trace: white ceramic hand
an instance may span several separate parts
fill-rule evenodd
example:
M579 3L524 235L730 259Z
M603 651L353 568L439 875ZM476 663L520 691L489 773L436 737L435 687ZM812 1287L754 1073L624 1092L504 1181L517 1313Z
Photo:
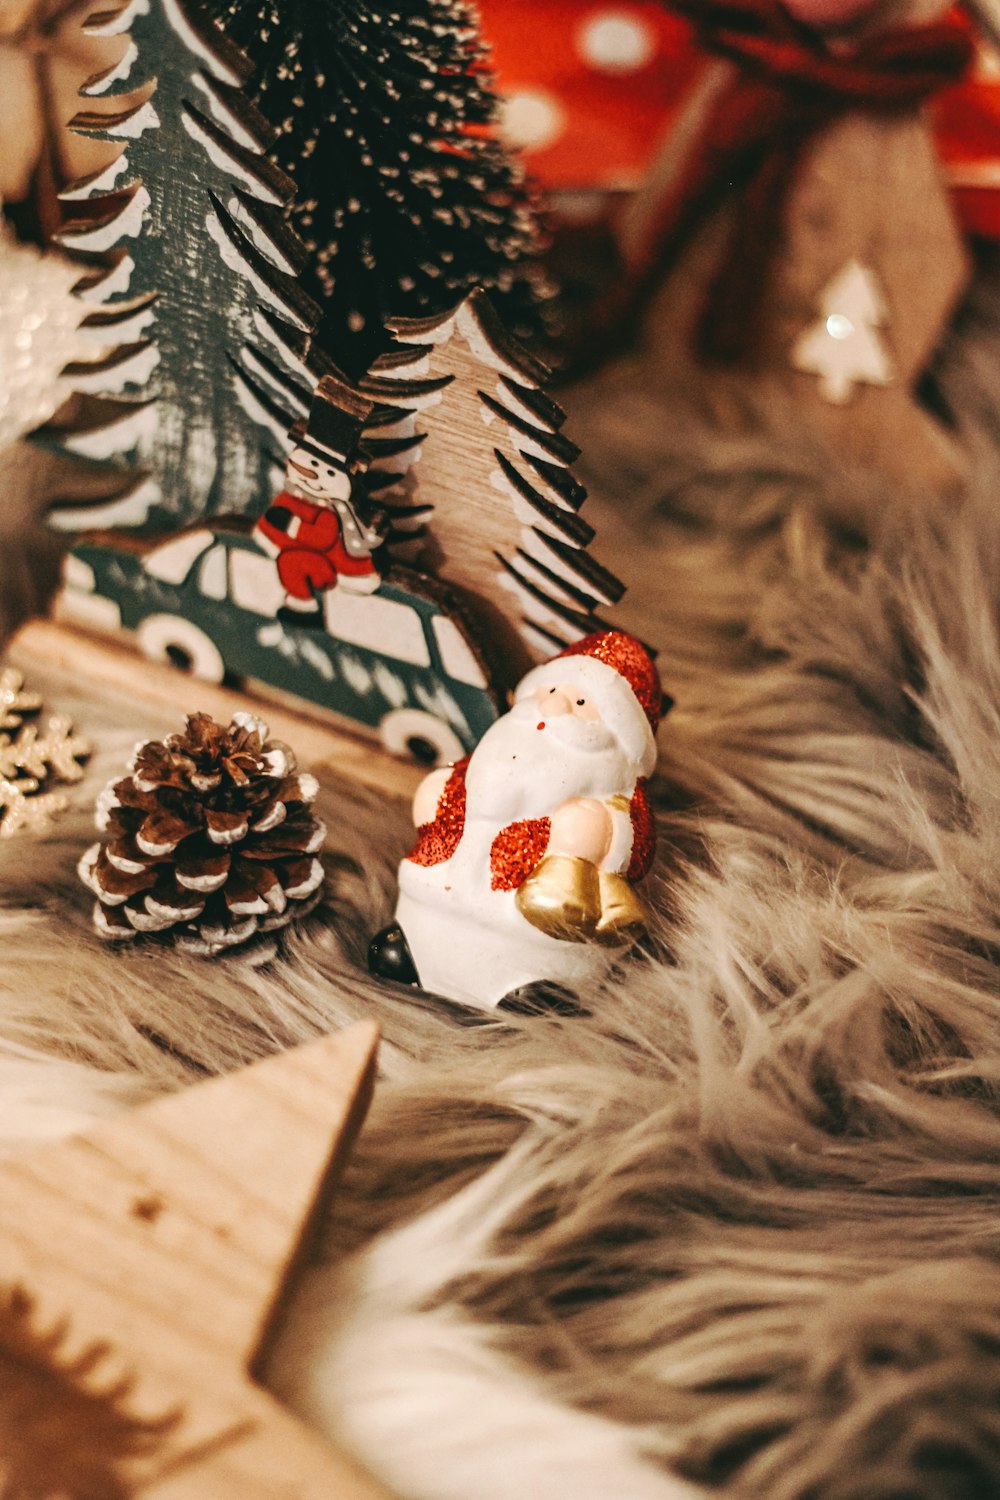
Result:
M604 803L592 798L574 798L561 805L553 815L547 853L580 858L599 867L609 851L613 832L612 818Z

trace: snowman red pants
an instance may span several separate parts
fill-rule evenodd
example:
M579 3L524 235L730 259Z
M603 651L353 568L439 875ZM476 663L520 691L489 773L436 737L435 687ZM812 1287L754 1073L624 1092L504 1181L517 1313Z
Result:
M303 549L282 551L277 558L278 577L290 600L313 606L315 594L331 589L336 586L339 574L334 558L327 554Z

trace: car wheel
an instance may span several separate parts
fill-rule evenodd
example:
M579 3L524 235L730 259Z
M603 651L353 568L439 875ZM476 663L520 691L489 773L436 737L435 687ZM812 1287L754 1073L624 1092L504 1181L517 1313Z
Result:
M447 765L461 758L465 753L465 748L455 732L445 721L424 710L414 709L398 709L385 716L379 726L380 739L390 752L428 767Z
M164 614L157 614L149 617L141 623L136 632L138 643L142 651L149 659L168 663L206 681L222 682L225 674L225 665L216 644L197 626L182 617Z

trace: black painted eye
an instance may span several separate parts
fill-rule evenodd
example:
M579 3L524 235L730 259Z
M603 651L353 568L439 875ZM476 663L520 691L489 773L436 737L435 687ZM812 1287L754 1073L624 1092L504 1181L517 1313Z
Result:
M585 706L585 699L581 698L576 701L577 706Z
M331 468L327 468L326 473L328 477L332 477L335 471Z
M549 692L550 690L550 695L556 692L556 686L551 686Z

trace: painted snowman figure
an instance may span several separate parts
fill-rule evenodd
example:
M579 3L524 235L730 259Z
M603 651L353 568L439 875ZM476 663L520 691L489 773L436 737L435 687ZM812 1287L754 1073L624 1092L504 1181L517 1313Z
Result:
M648 871L654 853L654 828L646 786L656 760L655 735L665 703L658 674L645 648L624 633L609 631L591 635L527 674L517 688L512 709L489 729L470 758L449 769L432 773L419 788L414 804L418 843L400 867L396 921L373 939L368 960L373 971L481 1009L492 1009L511 993L541 984L572 990L601 976L619 951L645 930L645 910L633 887Z
M346 403L351 393L327 376L315 390L307 423L295 425L290 435L294 444L287 461L285 487L255 526L253 535L259 546L276 559L279 577L286 594L285 609L298 624L319 623L322 615L318 595L338 586L355 593L372 593L381 581L372 554L385 537L380 515L355 497L355 477L362 411L353 412Z

